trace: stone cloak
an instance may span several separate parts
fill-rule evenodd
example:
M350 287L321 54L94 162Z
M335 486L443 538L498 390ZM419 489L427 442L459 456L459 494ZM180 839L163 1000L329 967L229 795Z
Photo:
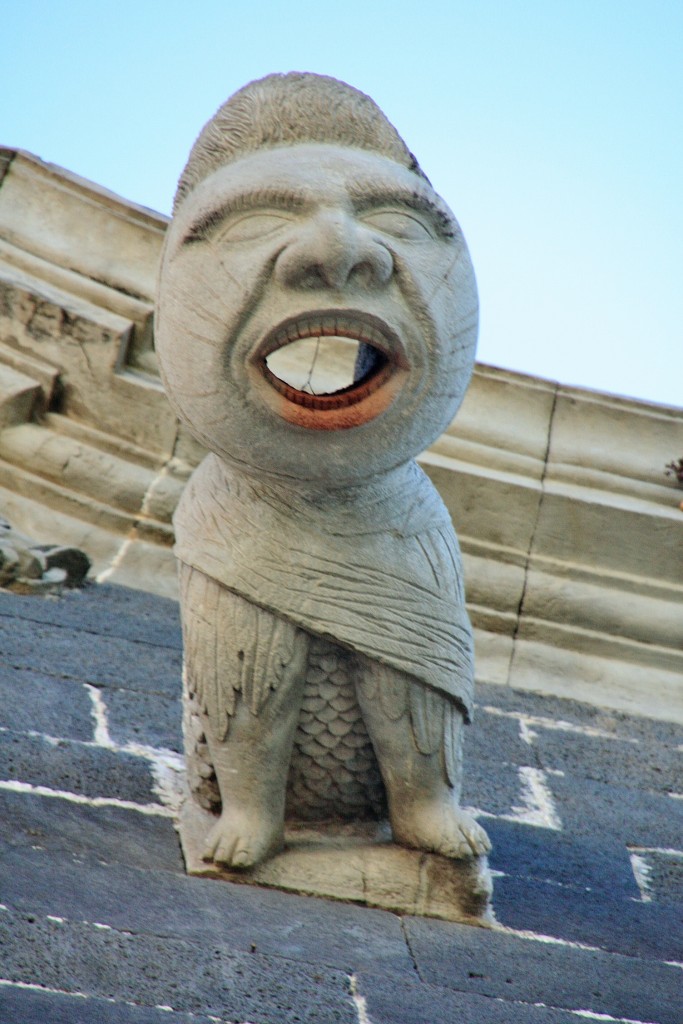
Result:
M324 636L417 679L456 702L467 720L471 719L473 700L473 648L471 627L464 603L460 552L447 509L429 480L414 461L362 486L311 495L275 481L256 480L210 453L192 476L175 513L176 556L241 596L316 635Z

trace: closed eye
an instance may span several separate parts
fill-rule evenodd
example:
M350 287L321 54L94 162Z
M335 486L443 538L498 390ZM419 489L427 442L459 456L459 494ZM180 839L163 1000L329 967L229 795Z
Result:
M305 205L305 197L291 191L277 188L258 188L231 195L223 203L196 218L182 239L182 246L210 240L218 234L230 241L243 241L265 237L291 221L292 216Z
M412 241L424 241L433 240L435 236L427 225L418 217L402 210L392 209L367 212L361 216L362 222L396 238Z
M217 233L217 239L221 241L234 242L248 241L266 237L291 223L292 219L281 212L269 212L255 211L230 221L221 229Z

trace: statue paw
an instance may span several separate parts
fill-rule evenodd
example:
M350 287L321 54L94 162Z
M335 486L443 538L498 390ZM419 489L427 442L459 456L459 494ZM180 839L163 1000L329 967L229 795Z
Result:
M393 832L397 841L411 847L440 854L455 859L465 859L487 854L491 848L490 841L485 831L471 815L451 803L426 801L405 808L400 821L392 821Z
M439 852L451 857L463 857L480 856L488 854L492 848L488 835L471 815L459 808L455 808L449 815L450 820L445 846L454 848L457 852L450 853L447 848Z
M242 811L224 810L219 819L208 834L202 859L235 868L248 868L256 865L275 853L282 844L282 827L263 820L263 815L255 812L251 815Z

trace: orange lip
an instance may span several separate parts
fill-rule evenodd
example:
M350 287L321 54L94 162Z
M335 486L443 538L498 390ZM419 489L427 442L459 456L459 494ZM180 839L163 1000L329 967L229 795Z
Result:
M290 318L270 332L255 352L252 362L268 385L267 403L287 421L310 429L325 430L347 429L373 419L391 404L404 382L408 365L402 345L393 331L376 317L351 310L337 311L310 312ZM267 358L274 352L298 340L313 337L335 337L349 339L372 349L371 367L350 385L332 393L314 394L297 389L274 374L267 365Z

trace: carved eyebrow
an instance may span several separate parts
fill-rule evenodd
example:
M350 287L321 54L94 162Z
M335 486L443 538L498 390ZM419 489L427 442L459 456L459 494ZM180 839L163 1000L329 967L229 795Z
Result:
M229 216L244 212L266 208L283 210L289 212L299 212L306 204L305 196L292 191L269 187L235 193L224 202L200 216L192 223L182 239L181 245L207 240L215 229Z
M458 233L458 226L447 210L439 201L420 190L390 185L386 186L352 189L354 207L358 213L364 213L376 208L400 205L425 216L433 223L442 238L454 238Z

